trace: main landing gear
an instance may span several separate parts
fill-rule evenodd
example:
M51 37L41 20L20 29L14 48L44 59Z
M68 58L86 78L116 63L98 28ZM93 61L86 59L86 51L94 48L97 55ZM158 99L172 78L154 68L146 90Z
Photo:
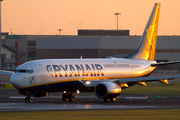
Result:
M25 100L26 103L32 103L33 101L32 102L31 97L26 97Z
M116 98L104 98L104 102L111 102L109 101L114 102L116 101Z
M72 93L63 93L62 98L63 101L66 102L69 100L69 101L73 102L75 99L75 95Z

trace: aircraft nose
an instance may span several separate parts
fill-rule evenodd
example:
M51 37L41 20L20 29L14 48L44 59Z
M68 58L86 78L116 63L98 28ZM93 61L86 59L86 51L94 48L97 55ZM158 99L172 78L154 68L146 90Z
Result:
M16 88L20 88L22 83L22 76L20 74L16 75L18 74L13 74L10 80L11 84Z

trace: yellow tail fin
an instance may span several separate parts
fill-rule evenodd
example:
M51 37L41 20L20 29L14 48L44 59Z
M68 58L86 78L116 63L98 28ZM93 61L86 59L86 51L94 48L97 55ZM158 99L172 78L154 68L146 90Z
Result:
M147 60L154 60L155 55L156 43L157 36L158 24L159 19L160 9L161 4L159 3L155 3L154 7L149 18L149 19L145 28L139 44L136 50L125 57L126 58L142 59Z

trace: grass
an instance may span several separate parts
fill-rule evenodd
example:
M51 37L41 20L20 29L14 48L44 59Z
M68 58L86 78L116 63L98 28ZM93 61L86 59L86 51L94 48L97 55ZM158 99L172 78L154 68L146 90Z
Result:
M41 120L39 119L48 120L62 120L60 119L68 120L72 120L70 119L76 120L80 120L78 119L85 120L95 120L93 119L104 120L114 119L127 120L125 119L132 120L174 120L179 120L180 118L180 109L145 109L141 110L105 110L79 111L51 111L33 112L18 112L4 113L0 113L0 119L3 120L20 120L24 119L29 120Z
M0 87L0 90L15 90L15 88L13 87Z
M144 95L180 95L180 82L170 82L168 85L156 82L152 82L154 83L147 83L147 84L146 88L145 86L136 85L129 88L128 89L124 89L122 90L122 94L128 94L132 95L134 94L141 95L139 94Z

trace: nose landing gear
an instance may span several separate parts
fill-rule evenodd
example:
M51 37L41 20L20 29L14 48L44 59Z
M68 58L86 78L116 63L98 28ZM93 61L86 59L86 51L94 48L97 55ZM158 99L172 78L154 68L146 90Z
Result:
M62 99L64 102L68 102L68 100L72 102L75 100L75 95L72 93L63 93L62 98Z

